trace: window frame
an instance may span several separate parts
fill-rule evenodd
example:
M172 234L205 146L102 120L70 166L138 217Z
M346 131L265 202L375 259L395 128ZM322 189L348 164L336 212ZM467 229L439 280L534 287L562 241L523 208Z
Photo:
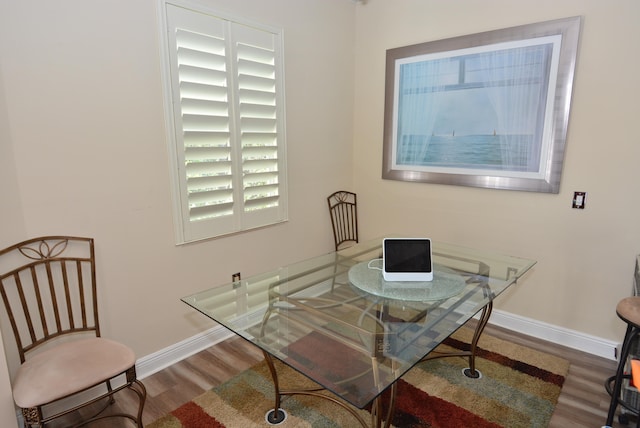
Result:
M163 89L175 240L178 245L237 233L282 223L288 220L288 203L286 155L283 37L283 30L226 14L190 0L158 0L161 58L161 73ZM182 82L178 72L178 46L170 33L169 8L182 14L194 13L194 19L211 20L212 24L224 27L222 38L225 44L226 78L228 134L228 149L230 158L229 191L232 195L230 213L202 220L195 220L189 200L188 168L189 164L185 156L188 149L184 124L182 120L187 114L182 111L183 90L175 88ZM273 154L267 159L275 166L271 173L275 181L268 185L275 190L275 207L262 207L255 211L246 210L250 183L243 186L246 169L243 165L243 152L242 129L246 130L246 125L242 125L243 111L239 100L241 91L240 87L242 78L238 69L238 52L242 49L234 42L250 39L252 32L261 37L270 38L274 73L273 80L273 117L268 120L274 123L273 142L269 147ZM244 145L245 155L252 149ZM202 35L209 36L216 31L213 30ZM264 194L257 199L268 199ZM245 163L251 160L245 156ZM195 28L185 27L191 31Z

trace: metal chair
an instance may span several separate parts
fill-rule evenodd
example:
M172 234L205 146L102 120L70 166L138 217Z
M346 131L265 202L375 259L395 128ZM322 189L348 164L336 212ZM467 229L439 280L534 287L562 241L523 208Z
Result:
M620 406L634 414L637 415L640 410L627 400L631 392L628 386L632 375L628 372L630 365L629 360L635 353L633 349L638 347L637 342L640 335L640 297L636 296L632 296L623 299L619 302L616 308L616 312L619 318L627 324L626 332L615 376L610 377L605 383L605 387L611 398L606 424L606 428L612 426L616 410ZM626 425L628 422L626 415L621 412L620 419L620 423ZM640 416L636 422L636 426L640 428Z
M618 417L621 424L627 425L629 421L627 414L637 415L636 426L640 428L640 414L638 385L632 386L631 360L638 358L640 351L640 254L636 258L633 281L633 295L623 299L616 305L616 315L627 324L625 336L621 350L616 374L606 380L605 387L611 398L607 419L605 427L611 427L617 408L622 407Z
M136 376L135 355L129 347L114 341L100 337L97 299L94 242L92 238L61 236L46 236L19 243L0 251L0 292L7 312L4 322L8 319L12 329L21 363L12 382L14 402L21 408L25 427L42 427L48 422L92 404L100 407L97 412L83 420L79 425L107 417L125 417L134 421L138 427L143 427L142 415L146 397L146 389ZM137 415L103 411L115 402L113 394L128 388L139 398Z
M358 242L357 200L355 193L344 191L336 191L327 198L332 225L336 251Z

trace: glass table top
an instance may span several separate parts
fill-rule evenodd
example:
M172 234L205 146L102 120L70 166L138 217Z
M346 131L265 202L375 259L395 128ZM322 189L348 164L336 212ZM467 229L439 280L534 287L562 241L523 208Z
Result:
M535 261L433 241L434 280L428 283L387 283L381 277L381 270L368 268L381 257L382 242L381 238L358 244L343 250L326 254L236 282L209 289L183 298L184 302L357 407L363 408L419 361L511 285L534 265Z

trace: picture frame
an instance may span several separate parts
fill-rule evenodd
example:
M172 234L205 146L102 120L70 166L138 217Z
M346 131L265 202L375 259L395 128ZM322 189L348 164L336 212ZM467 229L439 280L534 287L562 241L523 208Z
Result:
M383 148L383 179L538 192L559 193L566 141L581 22L581 17L571 17L389 49L386 53L385 102Z

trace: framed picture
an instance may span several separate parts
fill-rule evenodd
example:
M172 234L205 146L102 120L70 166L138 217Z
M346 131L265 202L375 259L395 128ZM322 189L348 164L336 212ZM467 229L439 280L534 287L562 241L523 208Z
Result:
M515 190L558 193L563 163L581 21L579 16L391 49L387 51L383 156L383 178L387 179Z

